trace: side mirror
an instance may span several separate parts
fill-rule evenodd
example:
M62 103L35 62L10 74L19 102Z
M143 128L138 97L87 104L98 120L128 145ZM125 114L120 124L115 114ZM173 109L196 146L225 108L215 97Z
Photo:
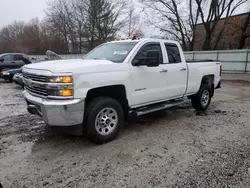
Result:
M0 58L0 62L4 62L4 58Z
M155 67L159 66L160 54L158 50L151 50L147 51L147 66L150 67Z

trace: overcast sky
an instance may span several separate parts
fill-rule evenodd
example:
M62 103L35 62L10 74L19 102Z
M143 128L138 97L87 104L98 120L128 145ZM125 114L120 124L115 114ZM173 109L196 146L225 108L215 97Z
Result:
M44 17L44 9L46 8L46 4L47 0L0 0L0 5L1 9L0 16L0 27L2 27L7 24L11 23L16 20L24 21L28 21L33 18L37 17L40 19Z
M46 4L48 0L0 0L0 5L1 9L0 16L0 28L15 21L15 20L22 21L26 21L26 22L33 18L37 17L41 20L45 15L44 11L46 8ZM150 33L152 36L152 32L153 32L159 33L153 30L155 30L155 28L151 28L151 29L145 24L141 24L147 27L145 28L141 28L144 30L145 34ZM236 14L238 14L247 11L247 8L245 4L244 6L239 8L236 12ZM136 7L139 12L140 10L140 5L136 3ZM142 16L142 20L144 23L145 17L145 16ZM134 0L132 1L136 2L139 0Z

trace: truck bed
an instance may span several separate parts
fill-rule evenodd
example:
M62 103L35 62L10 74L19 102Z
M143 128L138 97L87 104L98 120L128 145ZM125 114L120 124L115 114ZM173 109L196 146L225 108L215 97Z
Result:
M202 79L203 75L214 75L214 85L217 86L220 80L220 63L219 61L211 60L192 60L191 62L187 61L188 73L188 87L186 93L192 93L199 90L201 79Z

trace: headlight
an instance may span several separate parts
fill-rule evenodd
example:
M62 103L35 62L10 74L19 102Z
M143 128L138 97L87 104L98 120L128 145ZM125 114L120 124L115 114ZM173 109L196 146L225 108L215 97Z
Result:
M72 83L73 81L73 80L72 76L52 76L47 78L49 83Z
M51 76L47 77L47 82L50 83L55 83L50 86L49 86L47 91L50 98L61 98L59 99L68 98L72 98L74 94L73 85L73 77L70 75L65 75L61 76Z
M6 71L4 71L3 70L2 75L9 75L10 73Z

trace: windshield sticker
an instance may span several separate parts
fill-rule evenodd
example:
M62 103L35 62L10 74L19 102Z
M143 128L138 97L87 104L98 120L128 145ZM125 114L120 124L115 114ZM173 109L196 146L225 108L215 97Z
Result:
M129 52L127 51L116 51L112 54L117 55L125 55Z

